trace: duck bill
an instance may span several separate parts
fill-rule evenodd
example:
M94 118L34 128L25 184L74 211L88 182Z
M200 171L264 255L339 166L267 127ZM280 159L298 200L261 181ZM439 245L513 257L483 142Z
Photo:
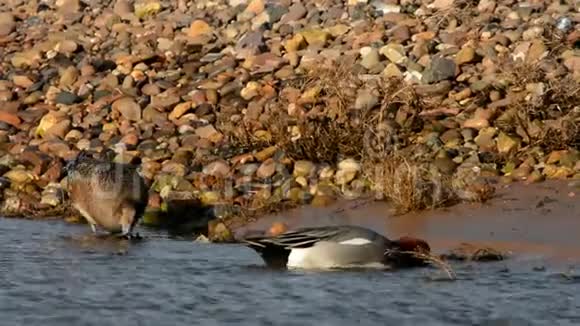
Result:
M394 267L419 267L428 265L432 260L432 256L430 252L430 246L424 240L408 237L403 237L392 242L391 247L386 250L384 255L386 263Z

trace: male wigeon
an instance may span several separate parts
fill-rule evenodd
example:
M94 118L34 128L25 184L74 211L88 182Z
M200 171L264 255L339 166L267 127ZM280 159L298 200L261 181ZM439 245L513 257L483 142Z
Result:
M425 241L409 237L404 237L397 240L390 240L374 231L358 226L343 225L339 226L310 227L287 231L280 234L271 235L251 236L243 238L243 242L258 253L269 267L282 268L296 268L317 269L368 266L387 267L392 268L425 266L429 263L426 258L430 252L430 247Z

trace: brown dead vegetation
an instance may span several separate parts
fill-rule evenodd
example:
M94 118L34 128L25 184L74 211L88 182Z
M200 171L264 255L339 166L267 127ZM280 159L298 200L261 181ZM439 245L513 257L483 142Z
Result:
M421 98L415 92L413 87L396 78L376 78L364 79L353 71L350 65L344 63L331 66L320 66L306 74L290 81L285 85L295 88L299 94L315 94L309 98L300 98L296 101L299 107L298 114L291 115L287 107L294 104L283 97L265 113L266 119L260 124L242 123L239 128L226 135L232 143L249 151L275 145L283 150L284 154L293 159L304 159L319 163L333 164L346 157L351 157L363 161L363 173L375 192L379 191L385 199L392 203L397 213L401 213L444 206L456 202L457 198L453 190L450 177L434 172L428 163L416 161L413 157L402 154L399 150L407 146L412 135L423 128L423 120L419 113L437 108L425 97ZM238 214L250 217L260 213L277 211L281 207L279 202L248 205L259 209L246 209ZM376 104L356 107L357 92L360 88L372 93L378 98Z
M378 199L385 199L392 204L397 214L402 214L414 211L441 207L457 202L457 197L453 190L451 178L429 168L429 164L414 162L396 153L379 163L371 162L365 162L363 170L367 179L371 181L373 190Z
M501 88L510 99L510 104L505 111L512 113L510 119L500 126L520 135L525 143L532 147L536 146L547 152L571 148L580 149L580 85L576 82L571 74L553 69L555 65L546 60L542 65L517 62L510 62L502 64L503 71L499 78L503 84ZM512 122L511 126L507 126Z

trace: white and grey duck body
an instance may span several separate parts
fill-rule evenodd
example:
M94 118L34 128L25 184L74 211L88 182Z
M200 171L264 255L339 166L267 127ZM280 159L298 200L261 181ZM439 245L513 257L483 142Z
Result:
M363 227L347 225L339 226L309 227L289 231L273 236L252 236L241 239L245 244L257 252L269 267L282 268L320 269L354 267L381 267L389 268L425 266L428 262L416 253L429 254L431 248L425 241L408 237L404 237L397 240L390 240L382 235Z
M75 159L69 162L65 168L70 199L72 204L87 221L90 225L93 233L97 233L97 226L106 230L111 234L119 234L124 237L134 237L133 229L143 215L148 201L148 190L144 180L138 172L136 165L111 162L92 158L88 152L81 151Z

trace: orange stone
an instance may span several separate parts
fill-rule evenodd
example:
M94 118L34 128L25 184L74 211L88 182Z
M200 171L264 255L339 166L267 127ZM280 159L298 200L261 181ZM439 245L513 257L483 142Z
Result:
M4 122L13 126L18 127L21 123L21 119L16 115L18 114L2 111L0 111L0 121Z
M287 231L288 228L286 224L281 222L274 222L268 231L268 233L272 236L276 236L281 234Z

